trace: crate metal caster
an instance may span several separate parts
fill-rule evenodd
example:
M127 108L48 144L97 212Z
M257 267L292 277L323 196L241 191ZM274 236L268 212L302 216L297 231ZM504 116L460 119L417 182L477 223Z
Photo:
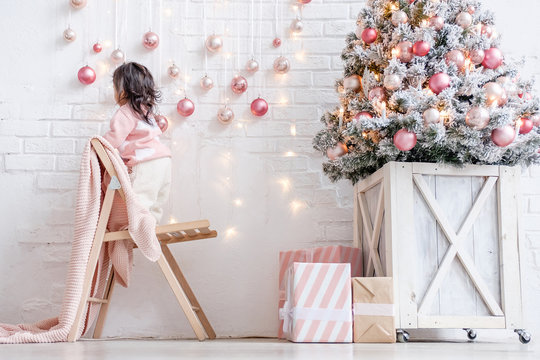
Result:
M406 343L409 341L410 337L409 333L407 331L400 329L398 329L397 332L397 341L401 343Z
M465 330L467 333L467 338L471 341L472 341L476 340L477 336L477 334L475 330L473 329L467 328L462 329Z
M518 334L520 342L523 344L527 344L529 343L531 339L531 335L523 329L515 329L514 332Z

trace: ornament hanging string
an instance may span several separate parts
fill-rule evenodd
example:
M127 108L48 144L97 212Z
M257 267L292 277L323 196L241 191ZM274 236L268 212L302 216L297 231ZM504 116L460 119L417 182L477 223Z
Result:
M262 0L259 0L259 15L258 13L259 19L259 27L258 31L259 43L259 60L261 63L261 67L262 65L262 8L263 10L262 4ZM260 96L261 88L264 82L263 73L261 70L260 80L259 91L259 98Z
M251 29L250 33L251 37L251 46L250 50L251 54L251 58L253 58L255 57L254 50L255 52L254 46L255 48L254 41L254 0L251 0L250 16L251 20Z
M119 48L118 39L118 0L116 0L114 1L115 5L114 12L115 16L114 23L115 28L114 39L114 48L117 49Z
M280 38L282 38L282 36L281 36L283 32L282 26L283 12L283 8L282 1L277 0L279 5L279 24ZM282 57L283 53L283 46L280 46L280 54Z
M240 72L240 34L239 17L238 15L239 11L235 11L235 22L236 42L236 70L238 76ZM237 8L238 6L236 2L234 5L233 3L233 7ZM239 9L234 9L237 10Z
M185 24L187 19L188 9L189 9L188 4L189 0L184 0L184 12L182 16L182 32L181 30L182 36L182 41L184 49L183 48L184 52L185 55L183 59L183 65L184 87L184 94L186 98L187 96L187 90L189 79L187 72L188 68L187 63L187 56L188 52L186 40L186 26Z
M279 19L278 8L278 0L275 0L274 3L274 25L275 37L277 38L281 37L279 35L279 28L278 23Z
M206 0L203 0L203 10L202 8L203 14L203 31L204 35L203 39L204 59L204 63L205 75L209 74L208 73L208 52L206 48L205 47L206 40L208 35L207 34L207 27L206 6Z
M163 50L162 52L163 47L161 46L159 49L158 64L158 68L161 68L163 59L162 54L163 56ZM161 36L163 32L162 33L163 23L163 17L159 15L159 34L157 35ZM163 4L162 0L159 0L159 14L162 15L163 13ZM158 88L161 89L162 85L162 77L160 74L158 77Z
M149 31L152 31L153 17L153 5L152 7L153 0L149 0L148 3L149 7L148 11L149 17ZM117 1L119 0L115 0Z

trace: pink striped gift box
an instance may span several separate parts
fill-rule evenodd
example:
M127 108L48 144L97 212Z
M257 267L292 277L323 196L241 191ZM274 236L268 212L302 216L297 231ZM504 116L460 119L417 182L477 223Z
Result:
M352 305L350 264L298 263L294 263L289 269L285 303L283 309L280 309L280 316L283 320L283 330L288 340L295 342L324 342L343 343L352 342Z
M285 302L285 292L287 281L287 272L294 262L331 263L349 263L351 266L351 277L363 277L363 272L361 250L357 248L342 246L327 246L325 247L318 247L314 248L285 251L280 252L279 257L279 298L278 309L282 309ZM278 331L278 338L285 338L283 331L283 321L280 319Z

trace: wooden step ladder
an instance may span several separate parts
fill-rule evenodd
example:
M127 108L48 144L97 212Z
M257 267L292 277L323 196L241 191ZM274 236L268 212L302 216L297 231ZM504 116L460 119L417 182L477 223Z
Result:
M216 335L179 266L167 245L171 244L217 237L217 232L210 229L209 220L200 220L191 222L165 225L156 227L156 235L160 243L163 254L157 262L189 322L198 340L215 339ZM94 329L93 338L99 338L102 332L113 291L115 282L114 271L110 271L103 298L95 298L90 296L92 282L102 247L105 242L127 240L131 239L128 231L109 232L106 227L108 223L112 208L115 191L125 200L124 193L120 186L116 171L103 146L98 139L92 139L91 144L105 170L111 176L111 181L106 190L86 270L81 299L77 311L75 320L68 336L68 341L72 342L76 341L77 333L85 316L87 302L100 303L101 307L96 321L96 325Z

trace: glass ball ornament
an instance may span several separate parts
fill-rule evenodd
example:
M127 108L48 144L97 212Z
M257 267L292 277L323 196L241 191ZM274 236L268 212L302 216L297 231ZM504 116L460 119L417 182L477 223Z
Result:
M156 115L154 118L156 122L156 123L162 132L163 133L168 129L169 123L168 119L163 115Z
M375 87L371 89L368 94L368 98L370 101L375 100L382 101L386 100L386 93L383 87Z
M491 137L492 141L499 147L506 147L513 143L516 137L516 132L515 127L508 125L502 127L494 129L492 132Z
M192 115L194 113L195 109L194 103L189 99L188 98L184 98L177 103L177 111L180 115L184 117L188 117Z
M508 96L505 90L503 88L503 94L499 100L497 102L498 106L502 107L508 103Z
M401 62L406 63L410 62L414 57L413 48L413 44L409 41L403 41L399 43L398 43L396 47L396 53L397 57Z
M503 55L501 51L497 48L490 48L490 49L483 51L485 52L485 56L483 61L482 64L485 68L492 69L496 69L502 65L503 61Z
M231 123L234 119L234 114L233 110L229 107L225 105L225 106L222 107L218 109L217 117L219 122L225 125L227 125Z
M253 115L260 117L265 115L267 113L268 109L268 103L263 99L259 97L259 98L255 99L251 104L250 109Z
M283 56L279 56L281 57L276 58L273 64L273 68L275 72L279 74L283 74L287 73L290 69L290 64L289 60L285 57Z
M248 88L248 84L247 80L243 76L237 75L233 77L233 78L230 85L232 91L236 94L240 94L244 93L247 89Z
M480 65L484 61L485 55L485 54L484 50L480 49L475 49L477 50L472 50L469 55L470 58L472 63L476 65Z
M540 126L540 114L535 114L531 116L530 119L533 123L533 126Z
M298 34L302 32L304 27L304 25L303 21L299 18L294 18L290 25L290 29L293 33Z
M80 68L77 75L80 82L85 85L89 85L93 83L96 79L96 74L94 70L89 66L85 66L81 68Z
M76 9L80 9L84 8L87 4L87 0L70 0L70 4L72 8Z
M494 33L494 30L492 26L484 24L485 25L482 25L480 32L481 34L486 36L488 38L492 38Z
M429 19L429 26L433 28L434 30L438 31L442 30L445 24L445 22L443 18L439 16L434 16Z
M489 112L486 108L482 107L473 107L467 112L466 119L466 124L470 127L476 130L482 130L488 125L490 120L490 116Z
M120 64L124 62L125 60L125 55L123 51L118 48L111 53L110 57L111 61L115 64Z
M394 144L399 150L404 151L409 151L414 148L417 142L417 135L413 132L411 132L406 129L401 129L394 135L393 140Z
M431 108L426 110L423 114L424 124L426 127L432 124L440 123L441 119L441 115L439 111L435 108Z
M450 79L449 75L446 74L441 72L434 75L430 78L429 83L429 87L432 92L438 95L439 94L444 90L450 86Z
M355 34L357 38L357 39L361 39L362 37L362 33L364 29L364 27L360 24L358 24L355 30Z
M504 93L504 88L503 90L502 86L495 82L490 82L486 84L485 84L483 88L487 99L487 104L490 105L495 104L493 103L498 103L499 101L502 97Z
M247 61L245 68L247 72L253 73L257 72L259 69L259 64L256 60L252 58Z
M374 117L368 112L363 111L356 114L353 119L353 122L357 122L361 120L360 119L364 117L370 119L371 119Z
M362 84L361 83L362 79L359 75L353 74L353 75L346 77L343 82L343 87L347 90L351 90L355 92L359 92L362 88Z
M172 65L168 67L167 72L168 76L173 79L177 79L180 75L180 70L178 66L177 66L173 63Z
M376 30L372 28L367 28L363 30L361 36L362 39L365 43L370 44L376 41L378 34Z
M466 60L465 56L462 51L455 49L457 50L452 50L446 54L445 59L446 63L450 66L452 64L457 65L455 66L459 69L457 70L463 70L465 66L465 62Z
M518 123L519 127L519 134L523 134L523 135L527 134L531 132L534 126L534 124L532 120L528 118L521 118Z
M103 49L101 44L98 42L97 42L92 46L92 51L93 49L94 53L100 53L102 50Z
M426 56L429 52L431 47L429 42L425 41L417 41L413 46L413 54L421 57Z
M160 40L158 35L155 32L149 31L143 35L143 39L142 43L145 48L149 50L153 50L157 48L159 44Z
M468 12L460 12L457 16L455 20L457 25L458 25L464 29L470 27L473 21L472 15Z
M208 91L212 89L214 85L214 81L207 75L206 75L202 77L200 81L200 85L203 90Z
M208 36L205 43L207 50L213 53L218 52L222 49L223 45L223 41L221 37L221 36L213 34L213 35Z
M335 146L327 149L327 157L332 161L336 160L338 158L343 156L348 153L348 149L346 145L340 142Z
M279 48L281 46L281 42L282 43L280 38L277 37L273 39L272 44L274 48Z
M70 27L68 27L68 28L64 30L63 35L64 40L68 42L72 42L76 40L77 36L76 32Z
M401 88L402 82L401 78L399 75L395 74L390 74L385 76L384 81L384 87L389 90L393 91L398 89Z
M392 14L391 21L394 26L398 26L400 24L404 24L408 22L408 17L406 13L403 11L400 10L396 11Z
M506 92L508 96L514 96L518 95L518 88L516 84L509 78L505 76L504 76L497 78L497 83L503 87L503 88Z
M311 0L297 0L298 3L306 5L304 4L307 4L311 2Z

